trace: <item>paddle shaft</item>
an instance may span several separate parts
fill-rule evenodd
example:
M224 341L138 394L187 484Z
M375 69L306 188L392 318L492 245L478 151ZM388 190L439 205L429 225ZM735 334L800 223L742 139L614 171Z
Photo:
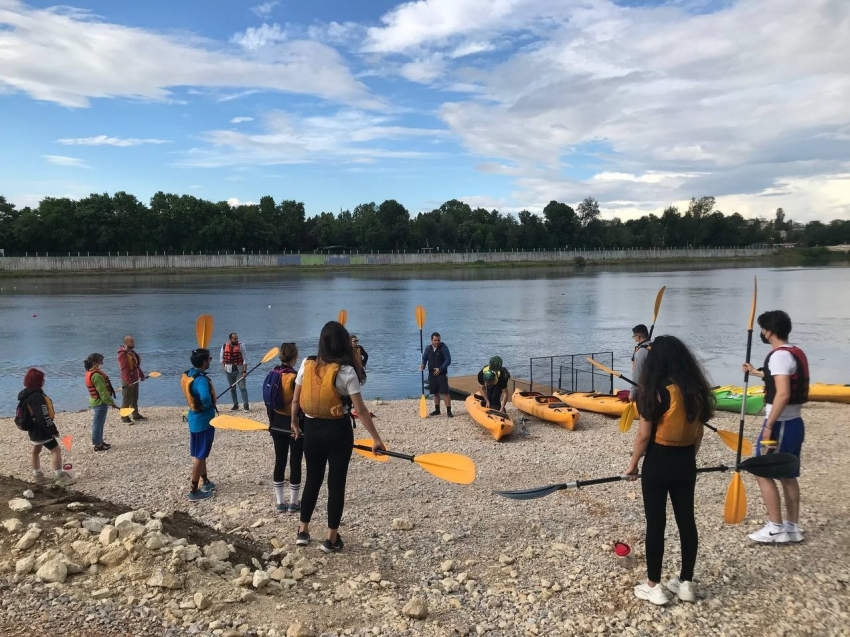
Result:
M747 369L744 374L743 394L739 425L739 442L736 457L736 465L741 465L742 448L745 424L746 409L746 405L748 393L749 371ZM753 321L755 310L757 295L757 283L755 283L750 320L747 333L746 364L750 364L751 356L753 333Z
M216 400L220 399L227 392L238 384L238 383L249 375L260 366L264 363L262 360L250 370L241 378L236 381L223 390L220 394L216 396Z
M420 355L424 354L423 334L423 330L420 326ZM424 389L425 385L424 380L425 376L424 373L424 369L421 370L421 385L420 390L424 395ZM420 362L421 364L421 359Z
M413 461L415 460L415 456L398 452L391 451L385 450L380 450L374 453L377 455L386 455L392 457ZM372 448L364 445L356 445L355 443L354 448L364 451L371 452L373 451Z

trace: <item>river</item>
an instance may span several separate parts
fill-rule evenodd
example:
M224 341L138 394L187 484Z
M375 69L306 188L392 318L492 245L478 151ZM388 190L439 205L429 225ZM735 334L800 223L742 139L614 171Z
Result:
M46 390L60 411L87 407L82 361L93 351L106 356L105 370L117 385L121 384L115 355L124 334L133 334L146 371L160 371L163 377L142 383L140 405L175 405L183 403L178 380L195 344L194 325L198 314L212 313L216 323L212 342L216 353L230 331L237 331L248 350L250 366L281 341L296 341L302 356L313 354L321 326L346 308L349 327L370 354L364 397L391 399L419 396L419 336L414 309L418 304L426 308L425 342L432 331L439 331L452 352L451 376L474 374L493 355L500 355L515 377L528 378L530 357L612 350L616 368L628 372L632 325L651 322L655 295L661 286L667 287L654 334L676 334L695 350L716 384L739 384L754 275L759 281L758 312L785 308L795 322L791 341L802 346L809 356L813 381L850 383L850 372L842 362L850 359L850 268L711 268L703 265L688 269L678 266L590 268L581 270L548 268L330 272L132 275L98 275L0 279L0 337L6 348L0 354L0 414L12 415L26 369L35 365L46 371ZM261 406L261 385L268 365L249 376L249 394L255 406ZM752 356L759 364L768 351L755 334ZM219 389L225 388L223 373L214 365L213 374Z

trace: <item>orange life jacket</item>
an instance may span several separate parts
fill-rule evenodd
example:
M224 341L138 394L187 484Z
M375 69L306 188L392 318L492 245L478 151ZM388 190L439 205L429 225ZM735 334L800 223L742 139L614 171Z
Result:
M315 357L310 357L304 361L304 371L299 404L304 413L313 418L330 419L341 419L346 415L347 411L346 405L335 387L335 381L340 367L339 363L328 363L318 364Z
M98 374L102 376L106 385L107 390L110 396L115 397L116 393L107 375L99 370L91 370L86 373L85 380L86 386L90 394L93 399L100 400L101 398L96 387L93 382L92 377L94 374Z
M205 410L203 406L197 403L197 398L191 391L191 387L196 378L203 375L209 383L213 407L216 407L216 393L211 379L206 373L200 373L194 376L189 376L185 371L181 378L181 388L188 405L191 410L197 413Z
M701 423L697 421L688 422L684 400L680 389L672 383L665 388L669 391L670 405L668 409L655 426L654 442L665 446L682 447L690 446L695 444Z
M241 344L237 344L235 348L229 340L224 346L223 355L223 363L230 365L240 365L244 364L241 348Z

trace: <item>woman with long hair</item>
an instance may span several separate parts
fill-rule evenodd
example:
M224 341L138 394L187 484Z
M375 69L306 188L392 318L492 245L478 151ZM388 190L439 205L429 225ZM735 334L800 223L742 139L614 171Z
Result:
M269 396L271 402L266 404L270 427L270 433L274 444L275 460L273 475L273 485L276 501L276 511L281 512L296 512L300 510L300 497L302 474L301 466L303 457L304 443L303 436L293 439L289 432L291 425L292 402L294 395L297 372L294 368L298 358L298 350L295 343L285 342L281 344L279 356L280 362L268 375L265 383L268 387L267 393L264 385L264 400L267 394L276 393ZM289 484L290 497L287 505L284 485L287 456L289 456L290 476ZM270 383L271 379L276 379L277 383Z
M658 336L650 347L638 384L637 405L641 418L630 462L625 474L637 480L639 459L644 456L641 472L642 489L646 521L646 544L647 580L634 588L637 597L657 605L669 603L669 597L660 583L661 577L668 494L672 504L680 536L682 566L678 577L667 582L667 589L684 601L692 602L697 600L692 580L698 548L698 533L695 520L694 499L696 480L696 458L703 436L703 424L713 416L714 402L710 385L700 364L685 344L674 336Z
M291 412L292 438L297 438L300 432L298 417L301 410L306 417L304 428L304 455L306 462L306 480L301 505L300 522L295 543L301 547L310 543L309 525L325 475L328 467L328 535L320 548L328 554L343 549L343 542L338 532L344 507L345 489L348 467L353 449L353 424L350 414L351 407L355 408L361 422L373 440L372 451L386 449L371 419L369 411L362 398L360 386L366 380L361 362L354 352L349 333L339 322L331 321L322 328L318 346L318 355L304 360L297 374Z
M104 359L103 354L93 353L84 361L85 375L85 383L90 395L89 402L93 416L91 428L91 438L94 452L109 450L112 446L104 441L104 427L108 411L110 407L118 409L114 399L116 394L108 377L101 369Z

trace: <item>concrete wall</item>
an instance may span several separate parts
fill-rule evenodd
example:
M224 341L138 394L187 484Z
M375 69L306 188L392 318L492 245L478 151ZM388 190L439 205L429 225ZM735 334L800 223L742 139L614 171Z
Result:
M312 254L224 255L162 255L140 256L50 256L8 257L0 258L0 272L120 271L174 269L243 268L263 267L268 268L299 266L369 266L386 265L427 266L441 264L456 264L522 262L538 262L542 264L564 263L570 264L580 257L589 262L610 262L634 260L701 259L705 260L766 257L776 253L773 248L723 248L719 249L657 249L578 251L512 252L397 253L387 254Z

